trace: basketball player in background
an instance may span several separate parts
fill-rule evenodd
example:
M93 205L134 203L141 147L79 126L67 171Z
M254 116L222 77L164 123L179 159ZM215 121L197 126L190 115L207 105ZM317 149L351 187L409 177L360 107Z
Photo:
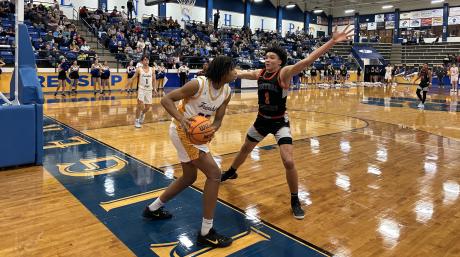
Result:
M145 118L145 114L147 113L151 106L153 102L153 94L157 94L155 70L154 68L149 66L149 57L145 55L140 59L143 66L137 69L134 77L138 77L138 83L139 87L138 92L138 102L136 111L135 128L141 128Z
M127 84L125 89L128 94L129 94L133 93L133 87L134 77L136 73L136 68L134 65L134 64L133 60L131 60L128 65L126 69L127 69L127 80L128 78Z
M416 93L421 102L419 103L418 108L420 109L424 109L424 105L426 98L427 93L432 80L432 73L430 69L429 71L428 64L429 63L425 63L420 71L419 70L418 76L414 82L415 83L419 80L420 80L420 84L417 88ZM423 92L423 95L420 93Z
M392 84L392 80L393 68L391 64L390 64L385 67L385 74L384 79L386 83L386 86L388 86Z
M336 26L332 39L319 48L314 51L306 58L293 65L285 66L287 61L287 53L285 49L279 46L274 46L270 47L266 50L265 61L265 68L252 71L237 71L238 78L254 80L258 80L258 96L259 112L254 124L249 130L245 142L233 162L231 166L222 176L221 181L237 178L237 169L243 164L247 157L259 142L263 140L268 134L273 134L279 146L281 158L286 170L286 176L291 195L291 206L294 217L298 219L304 219L304 211L301 206L298 196L298 174L294 164L293 153L292 139L289 120L286 111L286 102L291 79L294 75L299 73L307 67L336 44L351 39L354 31L347 26L343 31L337 32Z
M343 63L340 68L340 83L343 87L344 86L347 79L348 72L347 68Z
M455 62L450 69L450 76L452 87L451 91L454 92L458 92L458 83L459 73L459 69L456 65Z
M316 87L317 83L317 76L318 71L314 65L313 64L310 71L311 83L314 84Z
M209 151L207 144L199 145L192 144L188 136L188 132L191 124L191 118L200 115L208 118L215 115L212 125L215 133L220 127L228 104L231 98L231 90L228 83L236 79L236 72L231 58L226 56L217 56L209 65L204 76L200 76L188 82L182 87L171 92L161 99L161 103L166 110L173 118L169 131L170 137L177 151L183 171L183 175L168 186L164 193L144 210L143 217L150 219L168 219L173 216L162 206L196 181L198 168L207 176L204 188L203 215L202 225L197 238L199 244L215 247L228 247L232 242L232 238L217 233L213 228L213 218L220 184L221 172ZM180 100L178 107L174 104Z

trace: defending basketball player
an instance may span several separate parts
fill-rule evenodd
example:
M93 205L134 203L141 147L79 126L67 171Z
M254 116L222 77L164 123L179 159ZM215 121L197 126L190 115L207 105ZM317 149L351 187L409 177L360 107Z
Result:
M385 74L384 78L386 85L386 86L390 86L392 84L393 80L392 74L393 72L394 67L390 64L389 63L387 67L385 67Z
M428 66L428 63L424 63L419 73L417 79L413 82L415 83L420 80L420 83L416 91L417 97L419 98L420 102L418 106L419 109L424 109L424 104L426 100L426 96L429 88L430 85L431 87L432 77L432 73Z
M215 133L220 127L228 104L231 98L231 90L227 83L236 79L236 72L231 58L226 56L217 56L210 64L204 76L200 76L188 82L184 86L169 93L160 102L173 118L169 131L171 139L177 151L183 170L182 176L169 185L165 192L144 210L143 216L152 219L167 219L173 216L162 206L196 181L198 168L206 175L204 194L202 227L198 234L197 243L204 245L208 245L212 247L226 247L232 243L232 238L217 233L213 228L213 222L214 210L216 205L221 175L221 171L212 156L206 144L196 145L191 143L188 133L191 122L190 118L197 116L211 117L215 116L212 124ZM180 101L177 109L174 102Z
M236 170L243 164L247 157L259 142L263 140L268 134L273 134L279 146L281 156L286 172L287 181L291 194L291 207L295 218L300 219L304 219L304 212L301 206L298 196L298 176L293 159L293 152L292 139L289 120L286 111L286 103L288 91L292 77L302 71L337 43L351 39L354 31L347 26L343 31L337 32L336 26L332 39L313 52L306 58L293 65L285 66L287 59L287 55L286 50L278 46L274 46L266 50L265 63L265 68L252 71L238 71L238 77L243 79L258 80L258 98L259 110L258 115L254 124L248 131L246 139L237 156L234 160L230 168L222 176L221 181L237 178Z
M155 68L149 66L149 56L143 56L141 60L142 64L142 67L138 68L134 76L138 78L139 85L138 94L138 102L136 111L135 128L141 128L145 118L145 115L149 110L153 102L153 94L157 95Z

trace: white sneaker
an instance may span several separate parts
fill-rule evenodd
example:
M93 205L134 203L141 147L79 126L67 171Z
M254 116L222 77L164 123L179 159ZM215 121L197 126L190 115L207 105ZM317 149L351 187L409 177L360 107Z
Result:
M145 113L142 113L139 120L140 124L143 124L145 119Z
M139 119L136 119L135 122L134 126L137 128L141 128L142 126Z
M418 108L420 109L424 109L424 104L423 103L419 103Z

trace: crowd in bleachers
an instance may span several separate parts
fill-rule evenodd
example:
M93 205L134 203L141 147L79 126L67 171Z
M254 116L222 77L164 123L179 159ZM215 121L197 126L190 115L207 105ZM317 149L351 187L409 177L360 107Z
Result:
M283 37L279 33L258 30L254 32L247 28L221 28L216 31L212 25L193 21L187 24L183 30L179 23L171 18L162 19L152 16L140 22L128 19L125 10L119 11L115 8L110 13L99 9L91 11L84 7L80 10L80 17L85 20L86 25L115 56L121 62L126 63L133 59L136 63L144 53L150 53L152 62L162 63L168 68L177 68L182 63L188 63L190 68L198 68L211 57L222 54L232 56L241 67L248 68L254 68L263 66L263 50L271 44L275 43L280 44L288 50L289 59L291 63L306 57L323 39L314 39L312 35L306 35L303 31L289 32ZM330 55L320 59L315 65L323 67L329 64L338 67L347 62L338 56Z
M35 51L38 67L56 67L61 61L64 58L70 62L77 59L83 67L88 66L90 59L96 56L94 51L89 47L84 38L79 35L75 26L62 12L59 7L59 3L55 0L53 5L48 5L27 3L24 8L24 23L27 25L30 38ZM15 34L14 27L14 17L15 7L13 2L3 0L0 4L0 15L1 19L0 30L0 44L3 48L0 52L0 58L4 59L7 64L14 64L14 38Z
M177 21L170 18L160 19L152 15L141 22L128 18L128 12L123 8L119 12L116 7L111 12L105 12L101 9L91 10L84 7L79 10L80 19L87 25L89 31L96 35L101 43L110 50L123 65L131 60L138 61L144 53L149 53L152 61L158 63L163 63L167 69L178 68L181 63L188 63L190 68L199 68L212 57L222 54L232 56L239 65L245 68L255 68L263 66L263 50L271 44L280 44L288 50L289 64L304 58L323 41L301 31L289 32L283 37L278 33L258 30L254 32L247 28L221 28L216 30L212 25L201 22L189 22L183 30ZM77 30L76 26L62 13L59 7L59 3L55 0L53 5L46 6L42 4L28 3L25 7L25 20L36 54L37 63L39 67L56 67L64 57L70 62L78 59L80 67L90 67L90 62L97 56ZM9 64L14 63L14 17L14 4L9 1L1 1L0 6L0 16L2 20L0 27L0 46L2 42L11 48L0 52L0 56ZM346 61L332 53L322 57L315 65L321 67L331 64L335 67L340 67Z

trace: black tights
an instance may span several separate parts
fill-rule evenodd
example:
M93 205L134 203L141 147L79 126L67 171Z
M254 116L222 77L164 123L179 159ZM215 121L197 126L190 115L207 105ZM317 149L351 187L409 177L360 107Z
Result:
M427 91L423 91L423 96L419 93L423 90L417 89L416 93L421 102L424 104L426 99Z

